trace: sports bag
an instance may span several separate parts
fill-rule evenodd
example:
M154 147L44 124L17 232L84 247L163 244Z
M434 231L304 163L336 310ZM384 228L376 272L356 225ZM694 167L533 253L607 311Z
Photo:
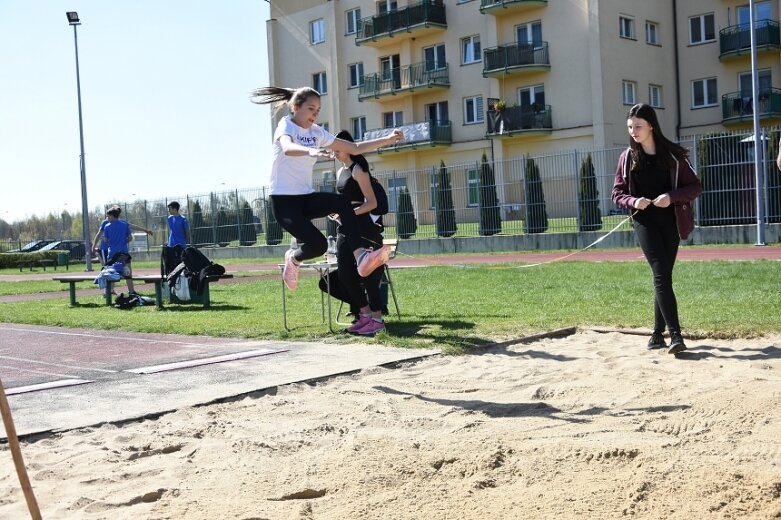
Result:
M371 177L371 185L378 205L370 212L372 215L379 216L387 214L389 210L389 205L387 193L381 183L373 177Z

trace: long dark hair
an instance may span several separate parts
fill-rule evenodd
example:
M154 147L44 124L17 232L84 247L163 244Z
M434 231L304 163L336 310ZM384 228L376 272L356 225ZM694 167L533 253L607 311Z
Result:
M663 134L655 111L650 105L644 103L640 103L632 106L628 112L627 119L634 117L642 119L648 122L652 129L652 134L656 148L656 156L662 165L667 168L674 166L674 161L671 155L678 159L685 159L688 155L688 151L683 147L667 139ZM642 165L645 164L645 153L641 145L630 136L629 139L630 154L632 160L630 170L634 173L638 170L642 169Z
M368 162L365 157L361 154L355 155L349 154L350 159L356 164L360 166L365 172L371 176ZM342 130L335 136L336 138L351 142L354 142L354 140L350 133L346 130Z
M296 89L272 86L270 87L265 87L253 90L250 94L250 101L256 104L275 104L274 110L278 110L281 106L286 104L291 110L296 106L303 104L310 96L316 96L319 100L321 96L318 91L310 87L303 87Z

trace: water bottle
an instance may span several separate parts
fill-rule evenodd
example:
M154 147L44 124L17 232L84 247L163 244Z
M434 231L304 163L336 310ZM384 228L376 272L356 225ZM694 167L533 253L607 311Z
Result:
M327 239L328 247L326 253L326 259L328 263L337 263L337 249L336 240L333 236L329 235Z

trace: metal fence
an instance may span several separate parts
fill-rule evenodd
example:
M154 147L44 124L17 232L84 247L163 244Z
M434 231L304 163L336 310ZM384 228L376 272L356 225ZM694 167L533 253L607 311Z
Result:
M623 220L626 213L612 205L611 194L617 162L623 148L569 151L495 161L478 157L473 161L408 170L372 171L388 192L390 211L384 218L386 237L402 238L465 237L496 234L555 233L608 230ZM152 238L131 243L131 248L146 249L164 244L167 238L167 204L174 199L181 203L181 212L190 222L192 243L201 246L242 246L285 243L291 239L276 224L270 206L268 186L162 199L122 202L123 217L130 222L154 231ZM689 149L691 161L702 181L704 192L695 204L696 224L701 227L757 223L757 196L754 169L754 141L749 132L736 132L694 137L680 143ZM774 163L778 150L779 128L764 129L761 141L765 152L763 166L765 180L759 188L766 222L781 222L781 174ZM316 181L315 190L335 191L335 175L331 172ZM325 218L314 222L326 235L335 233L334 224ZM19 240L0 246L11 249L19 247Z

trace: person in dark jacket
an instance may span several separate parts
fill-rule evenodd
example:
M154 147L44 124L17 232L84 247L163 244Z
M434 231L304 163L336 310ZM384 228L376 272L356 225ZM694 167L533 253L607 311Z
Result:
M672 284L672 274L681 238L685 240L694 228L692 202L702 192L702 186L689 161L686 149L670 141L663 135L654 109L646 104L636 104L628 111L627 126L630 137L629 148L620 155L616 171L612 199L617 206L631 211L635 232L645 257L652 269L655 292L653 333L648 343L648 349L667 348L663 335L665 325L670 335L669 354L676 354L686 349L680 327L677 304Z

